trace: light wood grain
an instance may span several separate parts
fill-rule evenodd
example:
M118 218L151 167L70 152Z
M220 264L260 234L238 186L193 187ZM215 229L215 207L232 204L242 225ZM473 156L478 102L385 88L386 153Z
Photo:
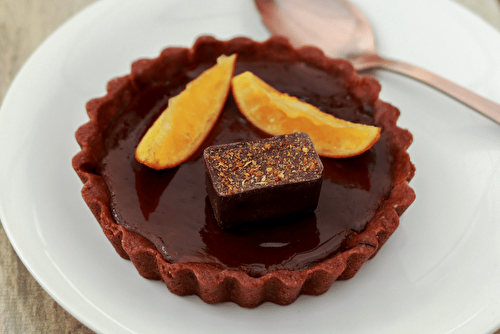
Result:
M2 227L0 225L0 333L94 333L62 308L46 293L29 273L17 256L9 242ZM95 0L0 0L0 101L2 101L14 77L38 45L42 43L45 38L71 16ZM475 11L486 19L496 28L500 29L500 3L495 0L456 0ZM499 330L494 334L500 334Z

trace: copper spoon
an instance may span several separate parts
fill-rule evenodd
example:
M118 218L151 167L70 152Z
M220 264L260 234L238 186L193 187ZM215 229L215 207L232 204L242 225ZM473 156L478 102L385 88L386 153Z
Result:
M500 105L425 69L401 61L386 59L378 55L376 51L374 35L368 20L358 8L346 0L254 0L262 18L263 22L272 34L286 36L294 47L311 45L321 48L329 57L344 57L351 61L357 71L372 69L383 69L402 74L420 81L439 90L496 122L500 125Z

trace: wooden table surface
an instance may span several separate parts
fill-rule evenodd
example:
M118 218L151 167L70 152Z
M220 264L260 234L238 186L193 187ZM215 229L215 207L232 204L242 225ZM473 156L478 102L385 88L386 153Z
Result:
M1 225L0 227L0 333L94 333L58 305L40 286L27 270L14 251ZM37 46L52 32L60 25L74 14L96 0L0 0L0 101L2 101L14 77ZM476 12L500 31L500 0L456 0ZM495 334L500 334L500 330L496 330Z

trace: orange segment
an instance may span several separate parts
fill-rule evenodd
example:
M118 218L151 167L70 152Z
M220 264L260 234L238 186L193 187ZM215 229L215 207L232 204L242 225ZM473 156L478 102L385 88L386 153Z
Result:
M168 106L143 137L136 150L135 155L138 161L154 169L172 168L187 160L201 144L211 130L222 110L228 94L236 60L236 55L228 56L222 55L217 60L217 64L203 72L199 77L188 83L184 91L169 100Z
M250 72L246 72L232 78L232 88L234 97L239 108L243 115L258 128L272 135L278 135L287 134L299 131L307 133L312 139L317 152L322 156L338 158L349 157L360 154L372 147L380 136L380 128L373 126L354 123L343 120L321 111L317 108L296 98L280 92L273 88Z

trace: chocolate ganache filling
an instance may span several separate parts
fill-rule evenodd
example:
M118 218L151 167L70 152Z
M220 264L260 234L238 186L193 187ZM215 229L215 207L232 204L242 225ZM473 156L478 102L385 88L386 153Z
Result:
M214 64L201 64L170 81L145 87L124 110L118 113L106 131L99 172L105 180L112 198L112 212L117 223L148 238L169 263L187 262L208 263L221 268L244 270L255 278L280 269L295 270L305 269L330 257L343 250L343 243L351 233L361 232L381 204L390 194L392 187L392 159L388 133L382 131L380 140L368 151L356 157L344 159L322 158L324 177L318 207L313 214L272 224L264 224L256 228L225 231L217 225L207 196L202 150L211 145L255 140L270 137L249 123L239 111L230 93L219 120L203 144L190 160L175 168L161 171L151 169L135 161L134 152L142 136L168 104L168 99L180 93L187 83ZM374 124L373 110L349 94L344 84L334 76L301 62L282 62L246 59L242 57L237 60L235 75L249 70L280 91L295 96L337 117L357 123Z

